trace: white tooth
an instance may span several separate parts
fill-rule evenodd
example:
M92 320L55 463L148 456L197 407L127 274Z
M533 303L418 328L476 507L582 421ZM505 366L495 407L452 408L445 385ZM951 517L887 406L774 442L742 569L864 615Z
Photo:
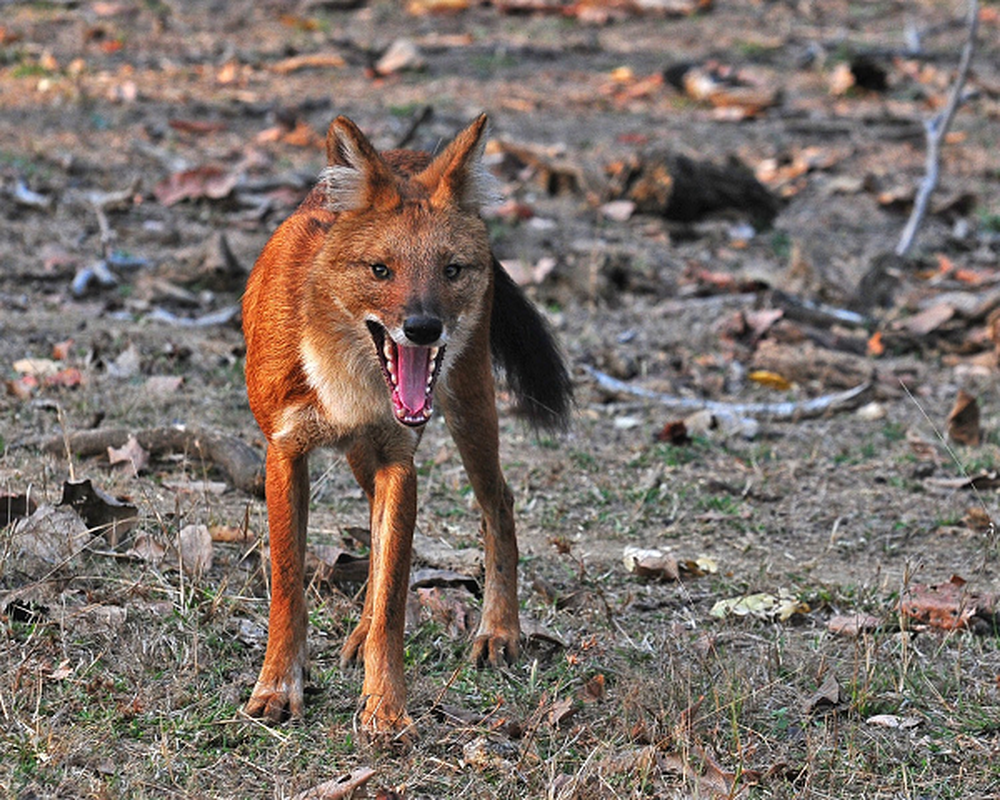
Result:
M387 360L391 362L392 358L392 346L387 338L384 343L383 350L385 356Z
M430 355L431 361L436 360L439 352L439 347L432 347L430 351Z

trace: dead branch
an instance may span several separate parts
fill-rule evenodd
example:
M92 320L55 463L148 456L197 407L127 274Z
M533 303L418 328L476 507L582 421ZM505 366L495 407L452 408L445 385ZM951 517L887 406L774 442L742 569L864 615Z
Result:
M134 432L124 428L109 428L75 432L66 437L60 436L44 443L43 451L63 455L67 450L78 457L106 454L108 447L121 448L133 434L141 446L153 455L175 452L191 453L216 466L228 475L234 487L257 496L264 496L264 472L262 459L254 449L238 438L193 428L167 427L148 429Z
M978 25L978 0L969 0L967 15L967 35L962 51L956 78L946 105L943 110L925 122L925 130L927 143L926 172L918 190L913 209L895 251L897 256L906 257L911 249L926 212L930 197L938 184L941 146L962 98L962 94L975 49Z
M366 784L376 774L374 770L368 767L360 767L349 774L338 777L312 787L294 796L291 800L340 800L354 796L355 791Z
M585 364L584 368L605 390L623 393L656 401L671 408L705 410L720 417L735 418L744 416L763 417L779 421L789 421L808 418L813 418L837 411L847 410L856 406L872 386L870 380L845 391L796 402L764 403L731 403L675 396L639 387L617 379Z

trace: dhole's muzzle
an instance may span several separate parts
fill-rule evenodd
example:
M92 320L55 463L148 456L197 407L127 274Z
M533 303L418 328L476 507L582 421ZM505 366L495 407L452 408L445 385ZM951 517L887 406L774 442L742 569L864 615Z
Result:
M440 371L445 349L444 345L436 346L431 343L440 341L443 330L442 322L435 317L417 315L406 318L402 326L403 342L397 342L380 322L368 319L367 325L373 339L397 420L406 426L419 426L425 424L432 414L434 384Z

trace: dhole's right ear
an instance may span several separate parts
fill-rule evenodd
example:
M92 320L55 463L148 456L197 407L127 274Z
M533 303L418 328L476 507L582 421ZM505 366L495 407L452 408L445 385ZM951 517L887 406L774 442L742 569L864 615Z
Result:
M400 200L394 177L390 169L369 141L355 124L345 116L338 116L329 127L326 142L328 165L323 171L320 178L326 189L328 207L331 211L340 212L374 207L385 208L398 204Z

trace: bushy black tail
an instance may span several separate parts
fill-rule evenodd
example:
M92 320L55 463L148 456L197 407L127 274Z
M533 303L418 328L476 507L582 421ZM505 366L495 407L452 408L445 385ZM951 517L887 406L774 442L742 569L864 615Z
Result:
M496 259L494 259L494 292L490 331L490 341L493 360L506 374L507 383L516 398L518 410L525 415L533 426L554 429L565 429L568 424L572 401L572 382L562 354L546 321Z

